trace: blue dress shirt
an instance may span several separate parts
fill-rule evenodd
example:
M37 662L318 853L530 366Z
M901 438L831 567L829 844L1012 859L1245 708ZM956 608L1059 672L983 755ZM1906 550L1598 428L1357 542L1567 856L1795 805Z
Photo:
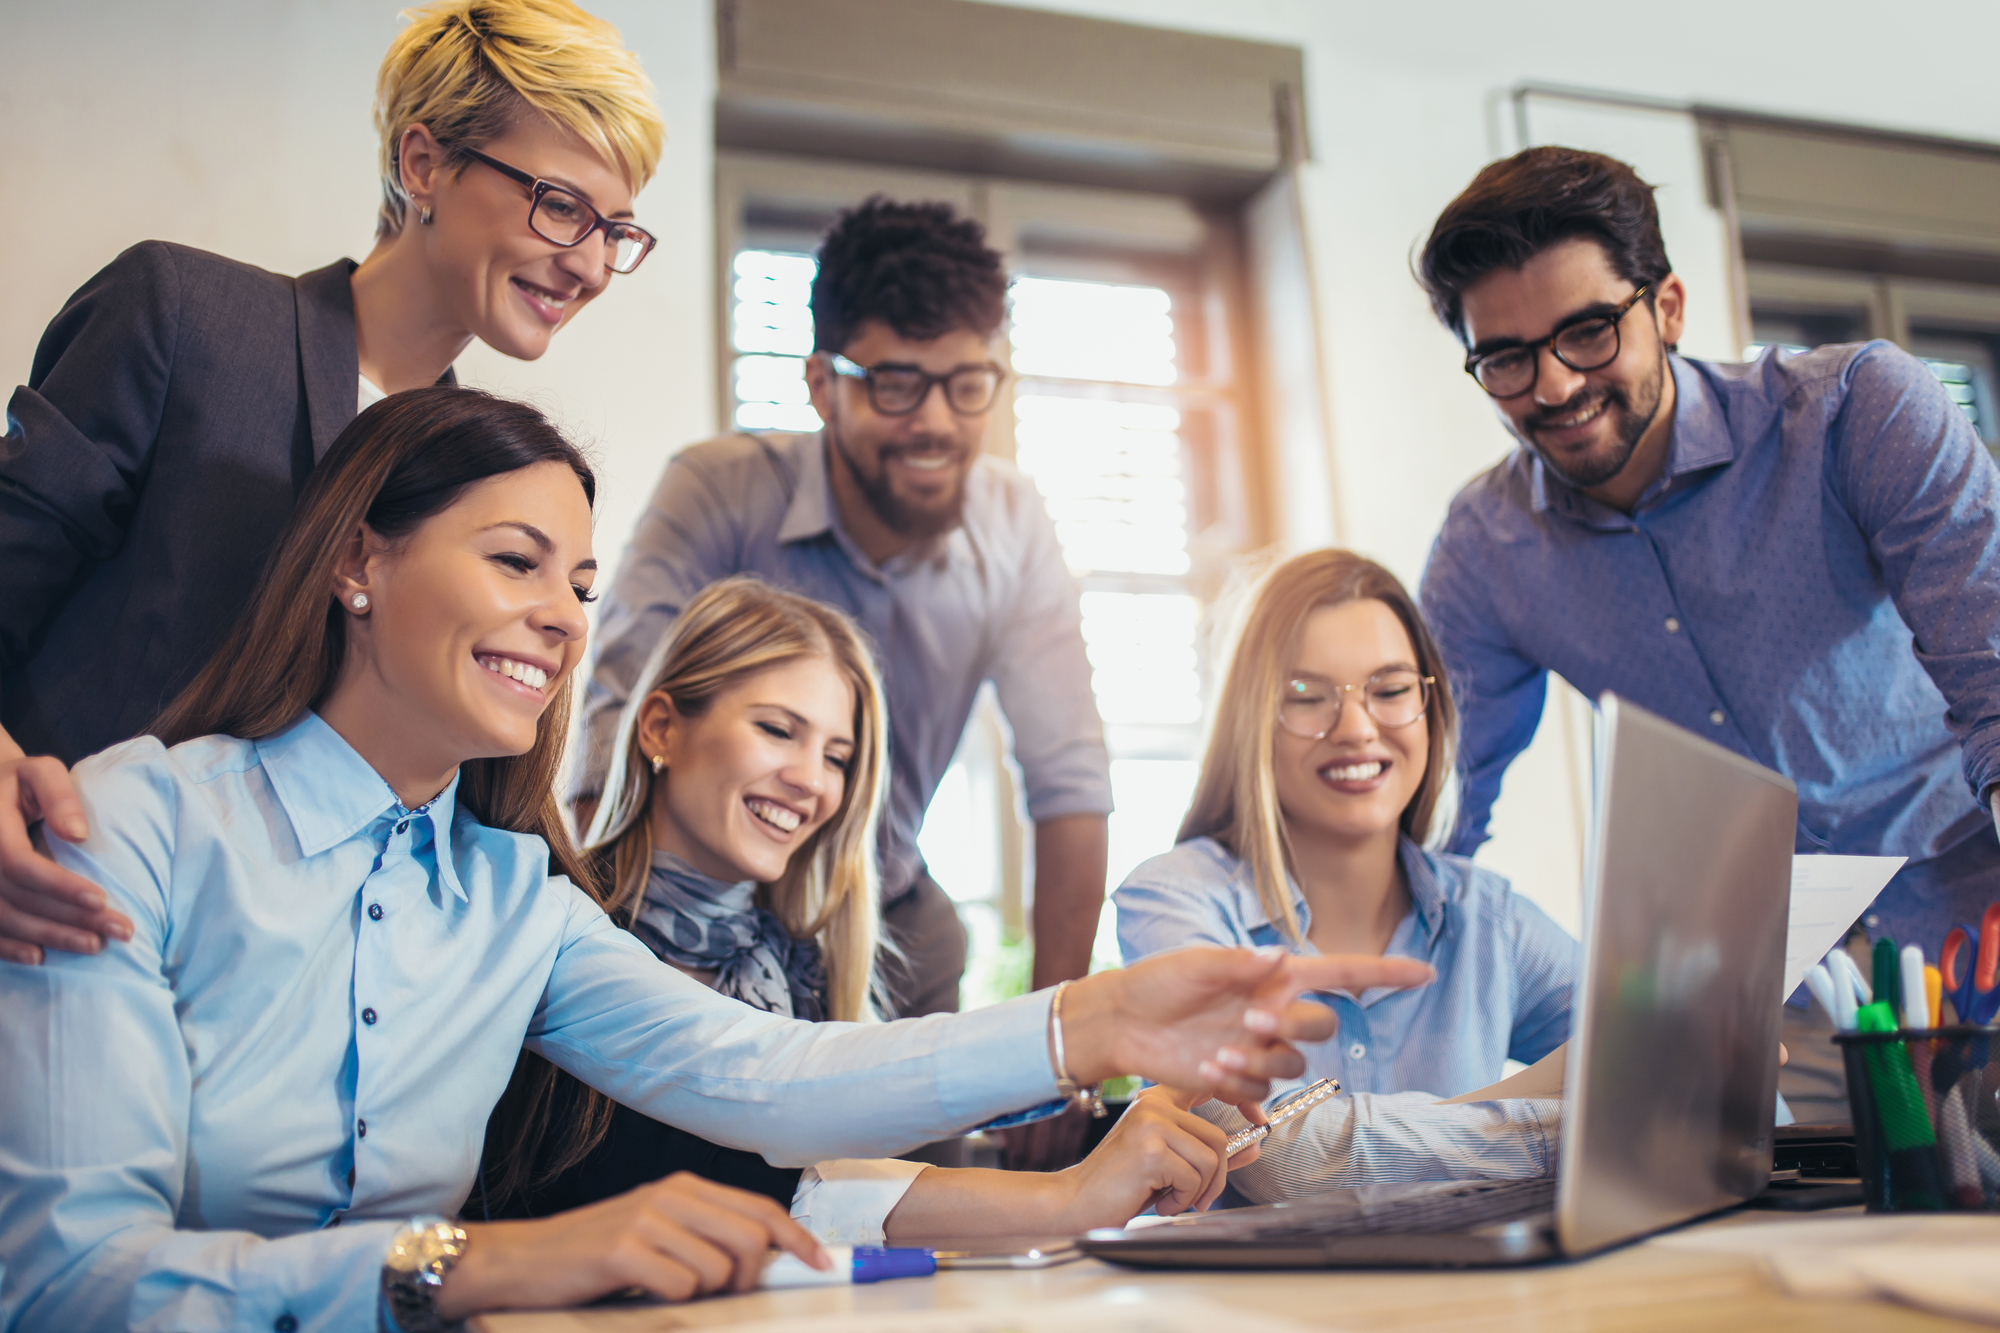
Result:
M320 718L312 715L262 742L210 736L169 749L142 737L87 760L74 773L92 831L84 844L54 843L57 860L98 883L135 924L135 939L91 956L52 953L43 967L0 964L0 1326L10 1330L373 1329L380 1264L392 1232L413 1213L455 1213L473 1186L486 1121L524 1045L626 1104L726 1145L761 1151L779 1165L900 1152L1055 1095L1046 1042L1048 996L889 1025L815 1024L778 1018L723 997L659 961L567 880L552 877L540 839L485 827L455 803L456 782L420 813L403 810L383 780Z
M1462 715L1465 784L1453 850L1469 854L1483 839L1504 771L1535 734L1551 670L1593 699L1606 689L1790 777L1799 788L1798 851L1938 858L1977 838L1945 868L1913 866L1876 901L1882 929L1933 943L1963 912L1975 912L2000 878L2000 847L1979 796L2000 780L2000 472L1963 415L1923 363L1879 341L1722 366L1671 357L1677 399L1666 469L1627 514L1598 503L1565 483L1524 447L1470 484L1454 501L1423 576L1422 601L1448 663Z
M1303 1082L1334 1076L1349 1093L1423 1092L1450 1098L1500 1079L1506 1058L1533 1063L1567 1040L1580 946L1533 903L1513 892L1503 878L1460 858L1434 854L1403 838L1398 854L1413 906L1394 931L1385 954L1424 960L1438 972L1431 985L1407 991L1372 989L1357 997L1343 991L1321 996L1339 1015L1340 1029L1327 1043L1299 1043L1309 1062ZM1247 867L1219 843L1207 837L1194 839L1140 865L1113 894L1120 947L1125 963L1190 944L1239 947L1289 943L1266 912ZM1303 928L1310 929L1310 912L1295 883L1291 885L1293 904ZM1289 947L1302 954L1318 953L1309 940Z
M685 449L671 459L632 537L604 603L593 670L583 703L583 744L574 790L580 798L601 793L618 716L648 658L689 599L719 578L746 573L848 613L873 643L882 677L890 732L888 801L880 823L883 901L892 903L916 882L923 866L916 842L928 806L958 746L982 683L991 679L1009 723L1030 819L1107 814L1112 808L1108 757L1082 634L1079 595L1045 506L1031 480L1003 460L980 456L966 480L962 523L942 536L875 565L841 528L828 474L824 435L728 435Z

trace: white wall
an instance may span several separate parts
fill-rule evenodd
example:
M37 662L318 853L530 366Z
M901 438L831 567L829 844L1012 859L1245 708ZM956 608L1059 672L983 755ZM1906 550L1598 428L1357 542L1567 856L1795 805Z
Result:
M2000 141L2000 99L1991 95L1990 58L2000 36L2000 10L1984 0L1938 0L1907 21L1887 21L1880 3L1689 0L1669 8L1295 0L1041 0L1037 7L1301 45L1315 158L1300 182L1326 343L1324 364L1346 540L1413 580L1451 494L1509 444L1409 277L1410 260L1438 211L1487 159L1516 147L1506 90L1529 79ZM0 0L0 149L9 206L0 211L10 299L0 307L0 376L24 380L35 339L67 293L127 243L162 236L294 273L367 248L376 191L368 110L375 64L397 28L397 0L104 0L66 6ZM619 25L659 86L671 134L666 158L638 213L664 243L643 269L593 306L542 362L524 366L476 350L461 363L468 379L532 396L597 447L605 478L599 555L613 559L665 454L713 429L712 24L708 0L596 0L595 9ZM1486 858L1573 921L1583 717L1571 701L1510 778ZM1670 130L1617 125L1615 117L1593 122L1605 148L1627 144L1681 207L1690 189ZM1712 331L1725 303L1707 241L1678 241L1669 211L1670 248L1695 275L1692 319Z

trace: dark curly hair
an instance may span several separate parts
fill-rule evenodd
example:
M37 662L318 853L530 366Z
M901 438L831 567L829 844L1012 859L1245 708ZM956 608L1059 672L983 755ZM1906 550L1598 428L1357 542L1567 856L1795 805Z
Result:
M928 341L963 328L988 336L998 329L1004 315L1007 280L1000 255L986 245L984 229L977 221L958 217L950 205L941 202L897 203L877 194L839 215L820 243L810 301L814 321L815 351L840 352L869 320L880 320L905 339Z
M1441 214L1420 256L1417 275L1439 320L1464 342L1462 293L1495 269L1517 268L1539 252L1561 241L1581 237L1598 241L1616 272L1636 286L1655 284L1672 272L1660 229L1653 189L1628 164L1605 155L1564 147L1534 147L1487 165Z

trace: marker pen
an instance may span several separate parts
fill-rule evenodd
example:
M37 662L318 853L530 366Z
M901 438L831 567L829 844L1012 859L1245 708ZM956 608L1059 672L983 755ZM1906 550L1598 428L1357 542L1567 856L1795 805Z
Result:
M789 1252L772 1250L759 1285L768 1289L864 1284L899 1278L933 1275L937 1270L936 1252L926 1248L830 1245L823 1247L834 1261L830 1270L817 1270Z

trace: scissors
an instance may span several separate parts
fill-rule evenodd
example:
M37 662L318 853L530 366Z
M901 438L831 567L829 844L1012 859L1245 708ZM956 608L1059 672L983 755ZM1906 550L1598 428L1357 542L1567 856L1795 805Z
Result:
M1945 938L1938 963L1945 994L1951 998L1962 1024L1979 1025L1991 1024L2000 1013L2000 969L2000 901L1987 906L1977 930L1965 924L1953 928Z

